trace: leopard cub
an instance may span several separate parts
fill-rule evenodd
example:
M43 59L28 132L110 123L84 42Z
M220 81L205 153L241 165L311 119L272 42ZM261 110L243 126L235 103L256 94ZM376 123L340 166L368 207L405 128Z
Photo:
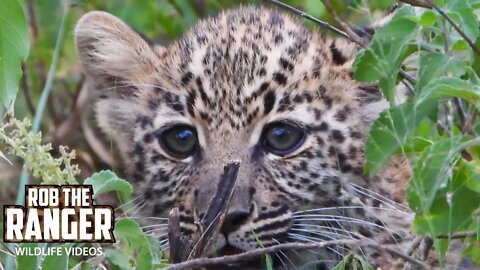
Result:
M204 216L213 196L225 164L233 160L241 161L234 193L220 233L210 254L228 254L256 249L260 243L266 246L287 242L312 242L336 239L353 239L368 238L384 244L400 244L410 238L407 230L413 215L403 203L404 182L394 175L367 177L363 174L365 140L372 122L387 105L376 85L368 85L355 81L352 74L352 63L358 47L344 39L327 37L318 30L311 30L289 15L259 6L228 10L215 17L203 20L175 42L166 47L149 43L119 19L105 12L94 11L82 16L75 29L76 46L85 72L94 82L97 90L96 113L99 126L118 147L126 174L134 186L135 197L141 200L138 215L144 217L146 222L166 217L173 207L179 207L181 229L186 236L197 231L196 221ZM347 254L358 252L377 266L390 264L393 260L379 260L377 251L355 249L344 246L334 246L320 251L297 253L284 252L272 256L279 268L295 269L305 264L315 264L328 270ZM156 235L164 239L165 233Z

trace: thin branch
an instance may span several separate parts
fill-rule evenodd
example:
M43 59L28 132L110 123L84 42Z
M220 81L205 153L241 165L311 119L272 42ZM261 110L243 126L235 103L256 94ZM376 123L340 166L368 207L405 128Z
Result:
M10 256L15 257L15 255L9 252L2 249L0 249L0 252Z
M478 236L476 231L469 231L467 232L459 232L451 234L442 234L437 236L436 238L439 239L460 239L471 238L475 238Z
M458 25L455 21L454 21L439 7L433 2L430 0L424 0L431 5L433 9L434 9L452 25L452 26L462 37L469 45L478 56L480 56L480 48L478 48L474 41L471 40L466 34Z
M15 253L10 249L8 245L2 242L0 242L2 246L6 249L6 251L2 250L4 252L11 256L16 257Z
M406 252L407 255L410 256L415 252L420 245L423 240L423 237L417 237L410 246ZM405 263L405 261L401 259L398 259L392 269L402 269Z
M348 36L348 38L359 45L363 48L367 47L367 41L366 41L356 33L353 30L347 23L343 22L337 14L334 8L333 8L328 0L321 0L321 1L327 10L336 22L342 27L343 31L345 31Z
M201 222L201 230L202 234L191 252L189 258L197 258L205 256L213 242L217 237L223 223L230 202L234 192L240 164L240 161L232 161L224 166L223 174L220 176L220 180L217 186L217 190L208 208L206 213Z
M35 115L35 107L32 100L31 92L31 86L29 80L28 71L25 63L22 63L22 81L21 79L23 93L29 110L32 115Z
M280 1L274 0L263 0L277 6L284 8L298 15L314 22L325 28L338 34L346 38L350 39L350 36L346 33L339 29L329 24L310 15L305 12L295 8Z
M400 76L411 84L416 84L416 79L411 75L409 73L402 69L400 69L399 72Z
M411 84L407 79L405 79L401 81L402 83L413 96L415 93L414 88ZM408 72L407 74L409 75ZM401 71L403 71L402 69Z
M467 114L466 129L472 133L472 134L477 135L477 134L474 129L474 128L476 121L477 118L480 114L480 112L477 110L473 110L473 112L468 115Z
M193 0L192 3L194 9L198 17L199 16L201 18L205 17L207 14L207 6L205 2L205 0Z
M26 3L27 18L28 18L29 27L31 31L31 40L32 46L35 45L39 35L39 30L36 17L34 2L34 0L28 0Z
M420 256L421 256L420 259L426 261L428 258L430 251L432 248L434 244L434 242L432 238L428 237L424 237L423 246L420 251L421 251Z
M195 268L226 264L254 258L283 250L299 250L318 249L338 245L343 245L353 247L371 248L382 253L387 253L395 257L401 258L410 263L421 268L418 269L432 269L431 267L423 262L409 256L408 255L390 247L369 242L364 239L360 239L356 240L337 240L314 243L291 243L281 244L264 248L255 249L241 254L210 258L203 258L191 260L177 264L171 265L164 270L174 270L193 269Z
M463 132L468 133L468 132L466 129L466 122L468 113L467 113L465 109L463 100L457 97L453 99L453 100L459 116L460 123L460 127Z
M336 13L329 3L325 0L321 0L329 12L333 15L335 20L342 26L343 31L339 29L334 27L329 24L318 19L304 12L284 3L280 1L274 0L263 0L275 5L286 9L298 15L317 23L321 26L336 33L349 40L357 44L362 48L366 48L367 44L362 38L357 35L349 25L340 20ZM412 85L416 84L416 79L404 70L400 68L399 74L402 78Z
M81 114L85 111L85 108L88 102L88 88L84 84L85 80L85 76L82 76L76 87L72 105L73 107L67 118L66 118L59 124L57 126L54 132L54 145L67 145L71 143L70 141L72 138L71 133L75 131L80 124L79 118Z
M182 248L181 237L180 222L179 209L176 207L170 211L168 222L168 239L170 246L170 255L169 262L174 264L181 262L181 257L182 251L181 253Z
M425 0L399 0L399 2L407 3L408 4L414 6L426 8L432 8L432 7L431 3Z
M330 0L321 0L321 1L324 5L328 11L333 17L335 21L341 25L343 30L347 33L350 39L351 40L362 47L362 48L366 48L367 46L367 42L362 38L356 34L350 26L350 25L342 21L339 17L334 9L331 5L329 1ZM415 78L402 69L400 69L399 72L400 76L404 79L409 83L414 85L416 82ZM410 90L408 91L414 92L412 88L408 86L410 85L405 84L405 86Z

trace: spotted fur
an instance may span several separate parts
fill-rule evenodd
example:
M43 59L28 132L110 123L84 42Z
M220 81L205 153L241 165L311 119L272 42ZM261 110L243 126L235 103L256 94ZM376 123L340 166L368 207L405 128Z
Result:
M406 185L394 175L367 177L363 174L365 140L372 122L387 105L375 85L366 85L354 80L351 68L358 47L342 38L327 38L321 31L309 29L290 16L277 11L259 7L244 7L228 11L202 21L169 47L163 47L148 43L116 17L104 12L90 12L82 17L75 30L76 44L85 72L95 81L99 95L96 108L99 125L119 147L127 175L134 185L136 195L145 199L140 215L164 218L172 207L180 208L182 230L188 235L198 230L195 221L204 216L224 165L231 160L241 160L236 189L228 211L244 214L234 219L218 238L214 253L228 244L240 250L251 250L258 246L258 239L265 245L287 242L367 237L385 243L402 242L407 236L412 213L402 205L403 197L397 195ZM264 151L259 141L264 125L279 120L290 121L307 129L306 141L299 149L285 156L277 156ZM159 145L159 133L177 122L195 126L201 148L195 155L181 160L171 156ZM347 252L349 247L337 247L314 256L324 259L318 264L329 268ZM301 258L292 254L292 260L301 264L312 255ZM375 264L376 253L362 251Z

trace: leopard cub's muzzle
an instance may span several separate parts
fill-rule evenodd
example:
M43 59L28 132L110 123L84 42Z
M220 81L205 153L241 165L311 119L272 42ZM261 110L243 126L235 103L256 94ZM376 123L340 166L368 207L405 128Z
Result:
M225 238L225 247L230 246L245 251L254 249L263 246L269 246L285 242L292 223L292 218L290 210L286 204L275 203L274 205L259 207L253 204L248 212L240 212L236 209L233 209L227 213L225 221L222 226L222 233Z
M212 255L217 254L222 255L238 253L254 249L263 246L270 246L287 241L288 232L292 224L292 213L288 205L277 201L267 204L263 204L263 201L257 198L263 194L255 194L250 188L249 192L240 185L234 191L218 234L216 242L212 246L211 251ZM186 234L193 234L196 230L194 217L181 216L181 227ZM202 202L198 201L194 204L194 207L200 207L205 205L208 197L211 202L212 198L212 194L211 190L206 189L197 193L198 198L202 198ZM203 218L205 212L198 208L189 213L191 213L199 219Z

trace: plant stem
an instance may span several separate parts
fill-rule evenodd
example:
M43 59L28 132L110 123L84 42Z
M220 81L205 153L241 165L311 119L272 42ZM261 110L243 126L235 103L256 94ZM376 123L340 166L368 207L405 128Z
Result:
M206 258L200 258L186 261L181 263L168 265L169 266L163 270L177 270L201 268L201 267L219 265L242 261L250 259L267 254L274 253L283 250L304 250L319 249L337 245L345 245L351 247L359 247L370 248L380 252L389 254L395 257L400 258L419 268L415 269L433 269L429 265L406 254L396 249L391 248L387 246L370 242L363 239L341 239L339 240L334 240L322 242L310 243L287 243L251 250L240 254L223 256L222 257Z
M45 85L42 91L41 97L38 104L33 123L32 128L32 133L36 133L40 131L40 126L43 115L47 104L48 96L50 95L56 69L57 69L58 61L64 38L66 21L67 16L70 9L70 3L64 3L63 8L62 15L57 38L56 43L55 49L52 58L52 62L49 69ZM17 194L16 205L23 205L25 198L25 185L29 185L29 175L26 164L24 164L20 177L19 186ZM5 266L5 270L14 270L14 262L13 257L7 257Z

